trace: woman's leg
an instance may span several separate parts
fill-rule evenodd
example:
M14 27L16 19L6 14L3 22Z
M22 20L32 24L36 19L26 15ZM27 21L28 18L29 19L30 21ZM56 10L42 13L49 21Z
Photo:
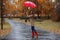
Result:
M38 33L39 32L35 31L36 38L38 39Z
M32 38L34 38L34 32L32 30Z

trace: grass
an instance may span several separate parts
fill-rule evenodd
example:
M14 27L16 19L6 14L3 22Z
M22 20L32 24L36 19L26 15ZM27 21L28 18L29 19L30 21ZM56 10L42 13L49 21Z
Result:
M41 29L46 30L52 32L59 34L60 34L60 22L54 22L50 20L46 20L42 22L35 22L35 26L39 27L37 28L43 28Z
M3 30L1 30L1 23L0 26L0 37L3 37L9 34L11 30L11 28L9 24L10 23L4 23L3 26Z

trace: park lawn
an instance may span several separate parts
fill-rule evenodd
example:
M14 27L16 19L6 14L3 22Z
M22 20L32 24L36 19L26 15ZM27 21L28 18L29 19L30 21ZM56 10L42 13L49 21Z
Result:
M54 22L50 20L44 20L46 21L39 22L35 22L35 26L41 29L52 32L58 34L60 34L60 22Z
M8 23L4 23L3 26L3 30L1 30L1 23L0 26L0 37L3 37L9 34L11 30L10 24Z

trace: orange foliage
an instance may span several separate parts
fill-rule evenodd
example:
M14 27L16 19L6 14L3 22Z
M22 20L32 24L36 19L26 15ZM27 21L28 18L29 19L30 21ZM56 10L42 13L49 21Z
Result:
M39 2L37 3L41 3L40 4L45 2L50 0L36 0Z
M36 0L39 2L37 3L41 3L40 4L44 2L44 0Z
M41 14L39 15L44 16L45 16L45 14L43 10L41 10Z
M18 16L22 16L22 12L21 14L19 11Z
M24 1L27 1L25 0L19 0L17 1L15 0L15 4L9 4L8 0L5 0L5 5L6 3L5 7L6 11L5 9L5 13L9 13L14 11L15 10L22 10L23 6L22 5ZM19 12L18 15L21 15ZM16 8L16 6L17 6L17 7Z

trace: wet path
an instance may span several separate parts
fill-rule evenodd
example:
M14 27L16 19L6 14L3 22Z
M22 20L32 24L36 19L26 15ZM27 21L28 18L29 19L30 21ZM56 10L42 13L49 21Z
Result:
M31 31L30 26L22 23L16 22L18 21L11 20L7 20L7 21L11 26L12 29L10 34L6 36L3 40L31 40ZM40 29L36 29L38 28L35 29L39 32L39 36L38 40L60 40L60 36L57 35L46 31L44 31ZM35 40L35 39L34 38L34 40Z

